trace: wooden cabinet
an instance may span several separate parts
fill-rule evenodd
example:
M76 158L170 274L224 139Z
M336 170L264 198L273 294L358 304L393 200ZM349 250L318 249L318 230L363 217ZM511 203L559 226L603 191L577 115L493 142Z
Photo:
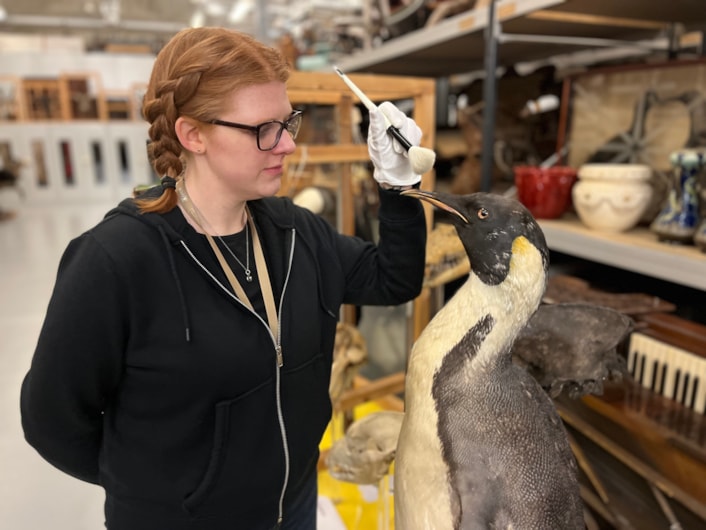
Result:
M289 98L294 107L305 105L333 107L336 134L330 144L308 144L298 139L296 152L287 159L288 168L285 174L291 176L298 165L336 165L338 172L339 231L346 234L354 234L355 228L354 189L352 179L354 164L370 163L366 143L354 143L352 115L359 100L335 73L299 72L292 72L288 85ZM409 100L413 102L412 116L423 132L422 146L433 148L435 139L435 83L434 79L406 76L390 76L375 74L354 74L349 76L373 102ZM429 320L429 291L425 290L414 303L411 339L415 339ZM434 189L435 179L433 170L422 176L422 188ZM284 192L296 185L286 179L282 182ZM428 227L431 228L431 209L426 205ZM352 308L347 308L345 321L352 321Z
M64 73L59 78L59 90L61 105L62 119L66 121L75 120L108 120L108 110L100 76L95 73Z
M25 104L25 108L22 114L27 120L62 120L63 118L61 93L59 80L54 78L33 78L21 80L22 90L22 97Z

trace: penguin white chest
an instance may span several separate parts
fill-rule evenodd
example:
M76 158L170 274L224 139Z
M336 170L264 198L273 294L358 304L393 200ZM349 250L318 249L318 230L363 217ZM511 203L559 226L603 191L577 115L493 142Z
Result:
M440 369L444 358L464 337L463 325L459 326L458 315L464 314L463 321L474 318L472 309L464 302L470 297L461 291L469 289L467 284L462 287L457 296L446 305L427 326L416 342L411 355L405 386L405 415L398 442L395 467L395 497L396 523L398 527L406 530L425 529L444 530L453 528L452 504L449 469L443 454L442 442L439 436L439 412L434 387L434 380Z

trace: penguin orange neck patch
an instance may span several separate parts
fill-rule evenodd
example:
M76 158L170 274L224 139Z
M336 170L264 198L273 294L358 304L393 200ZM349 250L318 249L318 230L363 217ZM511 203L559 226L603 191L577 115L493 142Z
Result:
M524 236L518 236L513 240L511 252L512 256L510 263L510 274L523 272L521 274L538 274L538 280L543 273L542 256L537 248L529 239Z
M512 246L512 252L513 256L520 256L525 254L531 249L535 248L533 244L524 236L519 236L514 239Z

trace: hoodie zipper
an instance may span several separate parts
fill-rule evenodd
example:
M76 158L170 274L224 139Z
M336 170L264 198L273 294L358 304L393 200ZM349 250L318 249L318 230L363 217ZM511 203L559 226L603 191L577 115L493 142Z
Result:
M287 432L282 410L281 394L280 373L284 362L281 344L282 312L284 297L290 277L296 240L296 234L295 229L291 228L291 236L292 236L287 270L280 300L278 318L280 324L278 327L277 348L278 362L276 392L276 399L278 419L280 427L285 460L285 475L279 501L278 512L278 525L281 525L283 520L283 507L284 499L288 486L290 467L290 457Z
M290 469L290 458L287 432L282 410L281 389L281 370L284 365L284 360L281 342L281 324L278 328L277 338L274 336L268 324L258 313L251 309L226 288L194 254L184 240L180 240L180 244L199 267L228 295L252 314L265 326L274 344L276 363L276 407L282 442L285 464L285 474L278 505L277 527L281 526L283 519L283 504L288 485ZM278 315L278 321L282 323L282 313L283 303L291 272L296 236L296 230L291 228L292 240L289 255L287 270L280 300Z

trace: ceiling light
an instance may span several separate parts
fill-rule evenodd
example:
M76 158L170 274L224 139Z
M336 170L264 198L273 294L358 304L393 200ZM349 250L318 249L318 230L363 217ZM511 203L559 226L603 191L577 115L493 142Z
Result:
M254 3L250 0L236 0L233 4L228 14L228 22L232 24L238 24L244 21L245 19L250 13L254 7Z
M115 25L119 24L121 17L121 0L102 0L99 5L99 10L104 19L108 24Z
M216 18L223 17L226 13L226 9L224 5L220 2L212 1L208 1L203 4L206 15Z
M203 11L199 8L197 8L192 15L190 19L189 25L194 28L203 27L205 24L206 17Z

